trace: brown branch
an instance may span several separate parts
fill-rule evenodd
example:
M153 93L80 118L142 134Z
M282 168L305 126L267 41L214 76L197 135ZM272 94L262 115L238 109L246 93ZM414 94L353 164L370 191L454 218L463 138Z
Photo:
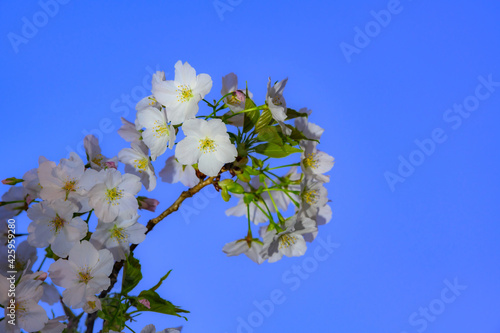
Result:
M211 184L215 184L213 180L217 180L219 176L215 177L210 177L204 180L202 180L195 186L187 190L182 192L175 202L157 217L149 220L146 226L147 228L146 234L150 232L156 225L166 217L179 209L184 200L191 197L205 187ZM99 298L104 298L111 290L117 281L118 275L124 264L124 260L119 262L115 262L111 275L109 276L110 280L110 286L99 295ZM85 323L86 325L86 333L92 333L95 321L97 316L97 312L88 315ZM131 254L138 245L139 244L133 244L130 248ZM225 171L224 167L219 174Z

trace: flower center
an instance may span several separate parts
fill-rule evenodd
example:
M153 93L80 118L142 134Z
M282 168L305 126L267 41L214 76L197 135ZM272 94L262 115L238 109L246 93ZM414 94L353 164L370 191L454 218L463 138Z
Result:
M23 304L27 301L20 301L16 299L15 307L15 311L18 316L21 317L27 312L27 309L25 304Z
M124 231L124 228L120 228L115 225L114 225L112 229L110 230L111 238L114 239L119 242L127 239L127 236Z
M66 191L66 195L65 199L66 201L70 192L75 192L76 190L76 180L74 179L70 179L72 180L67 180L62 188L62 189Z
M93 278L90 273L90 269L88 268L86 268L78 272L78 278L79 278L78 282L81 283L88 284L89 281Z
M227 97L227 100L228 104L234 105L238 105L241 101L234 95L230 95L232 96Z
M134 162L134 167L137 169L139 169L139 172L142 173L142 171L146 170L146 169L148 165L148 159L146 158L144 158L139 160L135 159Z
M275 96L272 100L273 104L279 106L283 104L282 101L281 96Z
M304 200L305 201L310 205L312 205L316 204L318 200L319 194L317 190L305 190L302 196Z
M284 235L280 236L279 243L279 249L287 248L295 244L298 238L290 234L282 234Z
M315 154L311 153L312 154L309 154L304 158L303 163L306 168L310 168L314 169L318 168L319 163L318 162L315 158Z
M159 138L163 136L169 135L169 130L166 124L166 123L156 120L152 129L156 138Z
M87 305L92 309L90 310L94 310L96 307L96 301L87 301Z
M152 102L149 102L150 107L151 106L154 106L157 102L155 98L151 97L147 98Z
M64 225L66 221L63 219L57 214L56 213L56 217L52 220L50 222L52 226L52 230L56 233L60 232L59 231Z
M178 92L177 101L182 102L180 103L187 102L194 96L192 92L192 89L187 85L179 85L177 91Z
M207 137L203 138L205 139L200 139L199 142L199 147L198 147L203 153L214 152L216 151L217 145L214 140L211 139Z
M102 167L102 163L101 165L103 158L104 160L104 156L101 154L99 154L95 156L92 160L93 163L101 167Z
M117 201L123 197L123 190L119 190L116 186L115 188L109 189L106 190L106 195L105 193L106 199L106 200L108 204L117 205Z

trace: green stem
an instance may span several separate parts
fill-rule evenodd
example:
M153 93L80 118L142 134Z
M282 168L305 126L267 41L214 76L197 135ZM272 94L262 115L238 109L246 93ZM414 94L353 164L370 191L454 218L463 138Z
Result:
M281 168L296 166L300 166L300 163L293 163L295 164L291 164L275 167L267 169L269 170L273 170Z
M248 109L239 112L233 113L233 114L226 117L225 116L225 120L226 120L235 116L239 114L250 112L263 109L263 108L267 106L265 104L263 105Z
M250 211L249 204L245 204L247 205L247 209L248 225L248 234L251 238L252 236L251 228Z
M94 209L90 210L88 216L86 220L87 225L88 224L93 210Z
M40 270L42 267L47 258L47 256L45 256L38 268L37 271L41 271Z
M284 192L294 204L298 209L300 206L300 205L296 200L292 198L288 192L291 192L295 194L299 194L298 193L294 193L298 191L293 191L286 189L278 188L273 190L280 190ZM279 187L280 185L273 179L266 174L264 173L265 176L272 181L275 185ZM270 172L268 172L278 178L277 176ZM274 189L270 189L268 190L272 190Z
M127 325L125 323L125 327L127 328L134 333L136 333L134 330Z

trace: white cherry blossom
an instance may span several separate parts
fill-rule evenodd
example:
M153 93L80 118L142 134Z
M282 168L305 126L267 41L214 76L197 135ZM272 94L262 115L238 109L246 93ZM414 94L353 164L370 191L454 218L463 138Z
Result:
M159 110L153 107L146 107L146 108L139 110L137 114L137 118L142 126L146 129L142 133L142 137L144 142L151 151L151 158L154 162L157 157L161 155L166 151L167 147L172 149L175 141L175 130L173 126L168 124L167 116L164 110Z
M79 217L73 217L74 213L78 212L78 207L70 201L66 201L59 199L51 202L45 201L32 206L27 212L28 216L32 221L28 227L29 234L28 239L30 245L40 248L46 247L50 244L53 252L60 257L66 257L73 246L86 236L87 230L87 224Z
M192 187L199 183L199 179L196 175L195 169L190 165L183 165L176 160L175 156L170 156L166 161L163 169L159 173L160 178L164 182L171 183L175 183L180 182L184 185L191 188Z
M196 75L195 69L187 62L183 63L179 60L175 65L175 76L174 80L165 80L164 72L158 72L153 76L152 85L152 91L153 95L158 102L165 106L168 118L174 125L180 124L187 120L195 117L199 109L198 102L202 100L211 89L212 85L211 77L207 74L202 74Z
M103 222L112 222L119 216L126 218L130 218L136 214L138 207L137 200L135 196L140 191L141 187L140 178L134 175L127 173L122 175L118 170L112 169L106 169L99 172L92 170L87 170L87 172L93 172L97 182L88 192L89 204L95 211L96 216Z
M301 144L303 150L300 163L302 170L305 174L312 175L317 179L322 182L329 182L329 176L323 174L331 170L334 164L334 158L326 153L321 151L316 148L317 144L316 142L304 140Z
M287 117L287 109L286 102L284 98L283 93L285 87L288 80L287 78L283 80L276 83L275 85L271 86L271 78L269 78L267 89L266 102L274 120L279 124L284 134L287 135L291 134L291 129L287 127L284 123Z
M213 119L208 121L200 119L191 119L184 122L182 127L183 131L186 136L182 141L178 143L175 152L175 156L180 163L186 165L190 165L198 163L198 169L207 176L216 176L224 164L233 162L238 154L236 148L230 141L227 132L226 125L219 119Z
M130 251L129 243L138 244L145 240L146 227L138 222L139 215L135 215L134 217L125 219L120 217L109 223L99 223L95 231L91 236L90 241L97 249L106 248L113 254L115 261L125 260Z
M82 241L81 243L74 246L69 254L68 260L64 259L59 259L51 265L49 269L50 277L53 283L65 289L63 293L63 299L64 303L73 308L82 308L91 297L105 289L109 286L110 280L108 277L111 273L114 263L113 256L108 249L96 250L92 244L87 241Z
M131 142L131 148L125 148L120 151L118 155L119 160L126 165L125 172L134 174L140 178L143 185L148 191L152 191L156 186L156 177L154 168L150 160L147 147L141 142Z

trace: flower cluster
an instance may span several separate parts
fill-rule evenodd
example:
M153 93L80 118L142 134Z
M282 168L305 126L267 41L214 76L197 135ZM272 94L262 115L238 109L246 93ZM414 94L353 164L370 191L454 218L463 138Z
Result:
M156 290L169 273L162 277L157 285L138 294L131 293L142 278L139 260L133 257L133 251L160 220L177 209L168 208L160 217L144 225L139 222L141 209L154 212L159 204L158 200L138 195L141 190L152 191L157 187L157 177L154 164L168 151L172 150L158 174L165 183L180 182L190 188L174 203L175 207L205 186L214 186L226 202L234 195L239 201L225 214L246 217L247 227L246 236L223 246L223 252L230 256L244 254L257 263L274 262L283 258L304 255L307 243L315 239L319 226L328 223L332 216L324 184L331 179L326 173L333 167L334 158L317 148L324 129L308 121L311 111L304 108L298 111L288 108L284 96L287 79L274 83L269 79L263 104L256 105L248 88L239 88L237 75L231 73L223 77L220 99L209 102L205 98L214 84L208 74L199 74L186 62L177 61L173 80L167 80L164 71L153 74L151 94L137 103L135 120L131 121L121 118L123 125L117 132L130 146L119 151L116 157L103 156L98 139L91 135L85 137L86 163L75 152L57 162L40 157L38 167L26 172L22 178L9 177L2 182L12 186L2 197L0 204L1 233L0 300L8 317L7 271L17 271L12 283L16 284L17 324L10 328L3 319L0 327L13 331L59 332L76 329L82 313L87 313L87 329L93 324L97 314L104 320L103 331L122 331L135 312L152 311L178 316L188 312L161 298ZM17 246L16 258L11 263L7 258L9 243L7 220L25 212L31 221L27 228L27 239ZM51 305L60 301L66 311L64 316L50 318L38 302L45 302ZM271 164L287 156L300 156L295 163L275 166ZM122 266L124 268L120 292L111 292ZM44 258L36 271L34 265L39 255L37 248L45 249ZM211 109L207 115L199 115L201 101ZM145 333L156 332L154 325L148 325L141 332ZM162 332L180 332L181 328L169 328ZM46 260L52 261L47 270L43 270ZM284 174L278 172L286 167L290 170Z

